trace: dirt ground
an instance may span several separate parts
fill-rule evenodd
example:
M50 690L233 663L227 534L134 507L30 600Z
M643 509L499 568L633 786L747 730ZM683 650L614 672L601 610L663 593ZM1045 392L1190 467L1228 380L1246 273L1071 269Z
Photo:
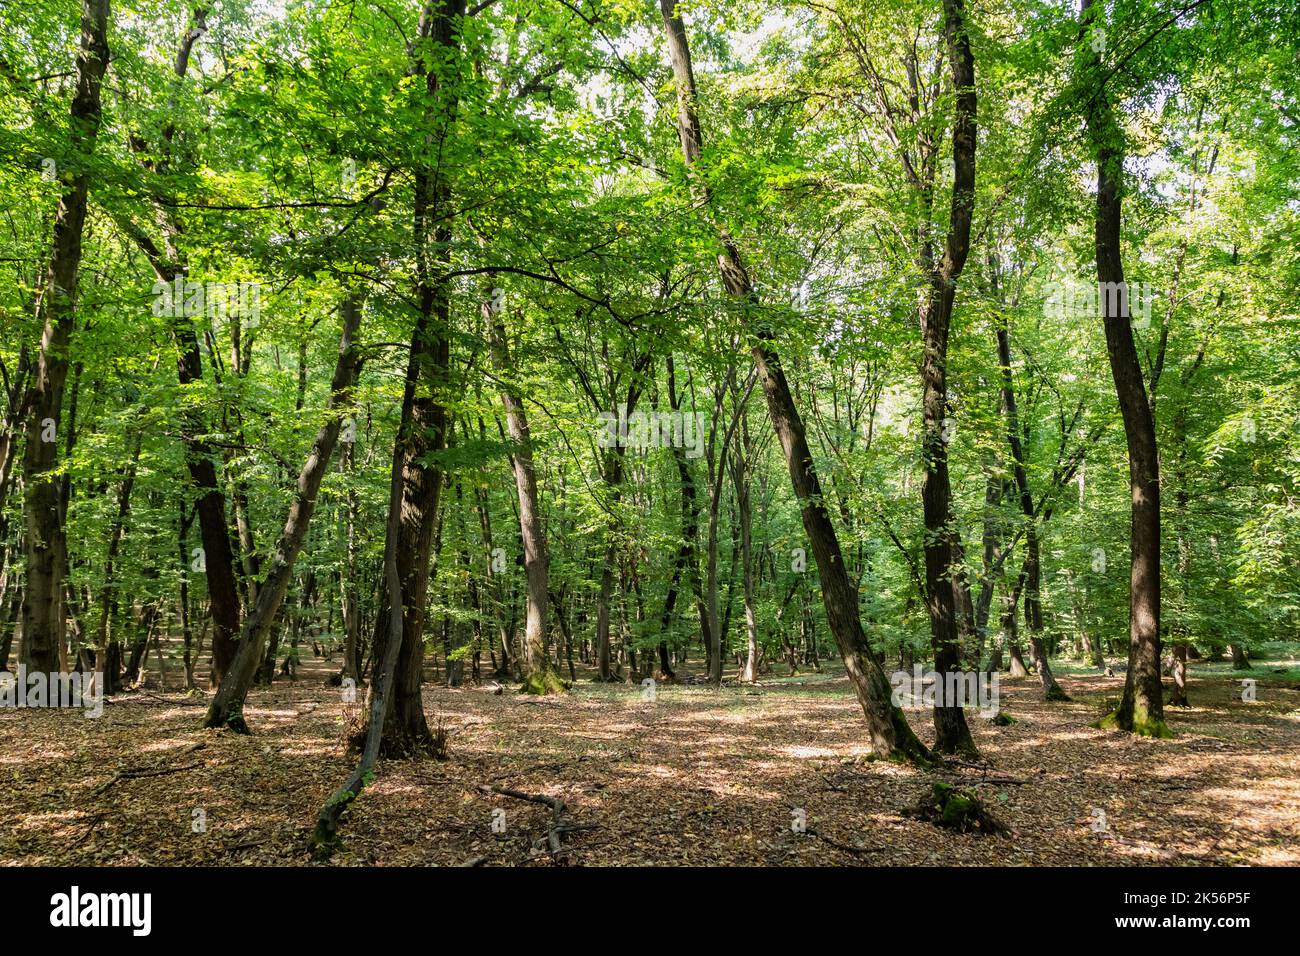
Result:
M1174 740L1140 739L1087 726L1122 688L1122 677L1064 676L1071 703L1040 702L1036 681L1002 682L1001 707L1015 722L998 727L972 713L973 732L989 767L956 766L934 775L870 759L862 715L843 676L829 673L771 680L755 687L659 686L653 702L637 686L579 683L568 697L535 698L487 687L425 687L425 711L448 733L448 761L381 761L376 779L345 818L336 865L831 865L1300 864L1300 690L1291 683L1260 681L1256 701L1242 702L1240 681L1214 676L1191 680L1192 709L1167 711ZM247 713L254 737L202 730L203 696L143 691L112 699L99 720L74 711L0 710L0 863L30 865L297 865L307 863L304 838L318 808L354 764L343 748L351 707L324 680L325 668L307 666L296 681L253 692ZM1004 836L954 834L915 818L911 811L936 780L958 781L980 795L1011 832ZM533 844L550 829L552 809L490 791L492 786L563 799L572 825L558 855ZM929 714L909 714L920 735L931 740Z

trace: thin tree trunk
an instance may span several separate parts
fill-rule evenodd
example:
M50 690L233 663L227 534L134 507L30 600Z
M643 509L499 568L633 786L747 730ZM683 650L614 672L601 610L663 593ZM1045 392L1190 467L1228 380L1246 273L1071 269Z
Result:
M749 489L749 478L746 448L750 445L746 419L742 418L740 439L736 442L732 469L740 531L743 591L746 629L746 655L740 678L742 683L752 683L757 680L758 648L757 619L755 601L755 587L752 554L752 510Z
M1045 701L1069 701L1068 697L1059 686L1052 673L1042 639L1043 624L1040 593L1041 583L1041 565L1038 521L1028 480L1017 404L1014 387L1007 315L1004 311L999 317L996 331L1001 380L1001 403L1008 445L1012 454L1013 472L1020 507L1025 523L1026 551L1022 572L1025 583L1024 608L1032 657L1036 663Z
M527 588L524 644L525 688L529 693L542 694L561 692L565 689L551 667L547 644L546 614L548 601L548 555L542 520L530 432L522 397L512 380L514 374L503 317L490 303L482 306L484 321L489 325L495 364L502 379L501 398L513 447L511 457L516 484Z
M100 612L96 643L96 664L101 673L108 656L110 614L116 602L115 576L116 562L130 509L130 502L143 441L143 430L137 427L132 440L129 464L119 491L117 513L110 532L104 571L104 580L100 598ZM99 689L102 694L117 693L114 684L115 676L104 672L105 687ZM182 605L182 626L188 628L185 609ZM182 594L182 604L186 596Z
M337 833L339 822L346 809L369 783L379 754L392 698L391 689L394 683L404 632L403 610L405 606L397 557L401 534L400 525L405 486L405 458L403 445L399 440L395 445L392 463L384 555L385 606L389 619L387 631L391 638L384 643L382 658L377 659L369 694L367 729L360 762L345 781L322 806L309 841L309 849L318 860L328 858L339 844ZM407 392L411 391L413 377L408 371Z

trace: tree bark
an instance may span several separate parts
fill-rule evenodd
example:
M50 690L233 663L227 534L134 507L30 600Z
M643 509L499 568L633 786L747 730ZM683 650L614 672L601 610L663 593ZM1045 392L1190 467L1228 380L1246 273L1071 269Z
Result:
M1013 378L1007 316L1004 311L999 317L996 331L1001 381L1001 404L1008 444L1012 457L1014 479L1019 503L1025 523L1026 552L1022 568L1024 583L1024 610L1032 656L1036 664L1044 698L1048 701L1069 701L1068 697L1060 687L1052 673L1042 639L1043 625L1040 594L1041 580L1041 564L1038 521L1028 480Z
M403 599L401 650L393 673L392 703L381 741L384 756L401 756L427 752L434 746L421 699L424 646L423 633L434 531L444 479L443 471L430 460L446 447L448 419L442 396L448 374L451 284L444 261L453 236L448 216L452 189L443 170L431 164L416 169L413 227L416 245L416 279L417 317L412 336L397 444L401 458L402 494L396 555ZM438 131L450 136L458 105L456 89L444 90L438 70L428 70L425 64L459 56L460 21L465 11L465 0L427 0L422 10L412 55L411 74L423 78L429 106L426 112L429 150L436 151ZM372 652L376 661L384 660L391 638L390 625L396 618L386 609L377 619Z
M1128 452L1131 502L1130 654L1123 695L1118 709L1100 722L1102 727L1115 727L1141 735L1165 737L1171 735L1164 720L1161 672L1161 553L1159 461L1154 421L1130 322L1121 251L1123 148L1123 132L1117 124L1107 92L1100 86L1093 91L1086 122L1097 163L1097 191L1095 225L1097 275L1109 360L1123 422ZM1100 76L1099 58L1086 43L1082 53L1084 66ZM1094 0L1081 0L1085 22L1095 17Z
M186 456L186 465L197 494L195 505L199 521L201 549L199 567L205 575L213 630L209 684L217 688L235 653L241 610L230 530L226 520L226 500L217 478L217 452L205 436L208 428L199 410L191 407L181 415L180 430ZM130 217L116 216L118 223L148 259L160 283L173 289L177 281L184 282L187 267L181 252L182 227L173 206L164 202L162 194L151 185L150 200L163 242L163 249ZM194 324L174 302L171 328L176 350L178 381L182 391L202 386L203 379L202 353ZM176 127L170 120L160 133L156 148L159 159L152 159L148 144L137 134L132 134L131 147L140 157L140 166L157 177L170 167L170 147ZM179 45L173 66L178 88L187 71L193 46L205 34L207 7L197 7ZM175 91L170 101L175 108Z
M143 441L143 430L137 428L132 439L130 461L119 491L117 513L110 532L104 571L104 581L100 597L100 612L96 643L96 669L104 674L104 686L99 691L104 694L115 694L119 688L115 686L117 674L104 671L110 640L110 617L116 604L116 586L115 577L116 563L130 510L130 502ZM188 627L185 608L181 605L183 627Z
M548 601L548 555L543 525L528 421L521 394L512 381L514 375L504 320L489 302L482 307L484 320L489 326L495 363L502 380L501 395L509 434L514 446L511 457L517 492L526 581L526 604L524 646L525 690L536 695L562 692L565 688L552 669L547 644L546 616Z
M856 592L844 565L839 542L828 514L802 420L795 405L770 329L759 323L751 323L756 340L752 350L772 422L786 460L804 524L816 560L828 622L865 716L874 749L880 756L929 763L932 756L911 729L900 709L892 705L890 683L874 658L862 630ZM660 0L667 45L676 85L679 133L685 165L692 167L699 158L702 138L696 107L697 97L685 26L676 12L676 0ZM717 259L728 294L745 309L757 298L736 247L724 229L716 229L723 249ZM710 199L707 185L696 181L694 188L701 206L707 211Z
M749 488L748 462L746 452L749 442L746 418L741 419L741 434L735 444L732 469L736 500L736 508L739 521L743 593L746 629L746 649L745 660L740 677L742 683L752 683L757 680L758 650L757 616L755 602L755 588L752 549L752 511Z
M925 532L925 562L927 601L936 671L942 675L958 670L962 664L954 578L957 573L956 535L947 454L948 429L946 423L948 408L946 372L949 336L957 283L968 257L975 188L976 108L974 65L961 0L944 0L944 30L956 100L952 131L954 180L945 255L930 275L930 291L920 315L924 348L922 367L925 470L922 491ZM936 751L974 756L978 754L960 703L944 699L935 704Z
M82 0L81 36L76 68L76 86L70 109L71 133L60 179L63 186L53 229L53 249L36 314L42 336L35 374L26 399L26 430L23 462L25 583L21 608L23 660L30 670L49 673L58 671L64 631L62 589L66 542L61 503L61 482L49 474L57 462L57 432L62 414L70 340L76 318L76 300L89 186L88 163L94 154L101 122L101 87L109 58L107 35L109 0Z
M268 635L282 604L292 578L294 565L303 545L315 508L320 486L327 470L341 427L340 413L349 403L360 363L360 354L355 339L361 320L363 295L356 293L348 296L342 304L342 334L324 423L320 427L297 479L295 497L271 557L271 567L257 594L256 604L244 623L237 652L209 708L205 724L209 728L229 727L238 733L248 733L248 728L243 716L244 703L255 676Z

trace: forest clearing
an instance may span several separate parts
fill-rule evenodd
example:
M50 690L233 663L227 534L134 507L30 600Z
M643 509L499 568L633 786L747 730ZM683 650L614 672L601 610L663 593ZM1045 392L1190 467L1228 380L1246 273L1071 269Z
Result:
M953 767L942 776L985 797L1011 833L996 837L950 832L912 815L935 776L874 761L855 728L853 695L843 674L810 672L748 686L668 685L649 701L637 685L582 684L564 698L494 693L491 686L425 689L429 719L447 731L447 761L391 762L352 813L347 849L332 860L336 865L840 866L1300 865L1300 656L1292 644L1293 660L1270 662L1259 676L1257 701L1241 701L1241 681L1225 669L1190 680L1198 705L1171 716L1174 740L1151 740L1088 727L1123 680L1066 669L1062 680L1074 701L1062 707L1044 703L1029 680L1003 682L1002 710L1016 721L1006 727L975 719L973 730L988 765ZM142 691L115 699L103 723L65 712L0 712L0 773L24 783L0 797L0 859L31 865L259 866L302 865L314 811L349 768L346 746L349 707L323 685L324 668L308 665L298 681L255 693L247 711L258 736L239 738L196 728L201 701L177 692ZM558 855L531 846L549 828L551 810L482 791L491 785L563 799L574 821L595 828L569 835ZM116 773L143 768L188 770L113 783ZM206 811L206 832L192 833L194 810ZM505 812L503 833L491 827L496 810ZM806 817L804 833L791 827L799 809Z
M1284 897L1246 892L1300 864L1300 5L1274 0L0 0L0 869L52 930L115 927L148 936L152 893L176 932L230 866L252 900L299 873L294 893L336 895L377 920L403 867L528 871L674 867L875 869L880 893L985 914L1029 898L1032 921L1053 920L1058 897L1101 926L1148 902L1171 927L1244 928ZM924 868L978 868L913 891ZM134 886L128 927L113 889Z

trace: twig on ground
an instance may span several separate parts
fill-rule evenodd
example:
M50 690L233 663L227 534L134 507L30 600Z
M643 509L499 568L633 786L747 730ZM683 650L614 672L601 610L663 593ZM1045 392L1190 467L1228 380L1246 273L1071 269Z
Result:
M575 824L569 820L567 804L561 799L541 794L531 794L498 785L479 785L477 789L485 793L491 793L523 801L545 805L552 810L552 825L544 837L533 840L533 849L538 849L545 843L553 857L561 852L563 836L568 833L599 828L599 824Z
M815 837L844 852L857 856L880 852L885 848L856 846L843 843L834 838L820 832L814 827L809 826L803 831L807 835Z
M120 780L162 776L194 769L200 767L203 763L195 763L178 766L145 768L132 768L120 771L94 791L96 796L102 794ZM199 742L192 745L181 753L185 754L192 753L205 747L205 743Z

